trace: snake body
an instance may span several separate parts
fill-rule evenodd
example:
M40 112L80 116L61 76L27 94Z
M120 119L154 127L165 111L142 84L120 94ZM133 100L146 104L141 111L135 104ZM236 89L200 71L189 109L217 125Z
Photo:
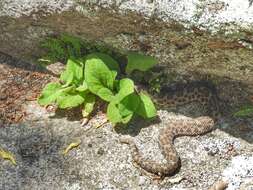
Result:
M214 127L215 122L217 117L218 109L217 101L218 99L216 89L208 83L202 82L196 82L192 84L180 85L179 87L169 88L165 87L161 92L166 94L161 97L158 97L158 102L166 106L176 106L186 104L192 102L197 101L205 105L214 108L211 109L212 117L207 116L203 116L192 119L191 118L173 122L169 123L167 127L160 131L159 138L159 143L163 154L166 160L166 163L160 163L153 160L147 159L142 156L133 140L130 138L121 138L119 142L129 144L131 152L133 161L142 168L148 172L161 176L171 175L176 171L180 164L180 159L173 145L173 141L176 137L181 136L190 136L201 135L211 131Z

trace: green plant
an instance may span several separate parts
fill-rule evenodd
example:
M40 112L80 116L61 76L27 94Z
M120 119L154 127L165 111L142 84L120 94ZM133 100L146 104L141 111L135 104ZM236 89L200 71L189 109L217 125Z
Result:
M253 105L248 105L250 106L245 106L241 108L238 112L234 113L234 116L239 117L253 117Z
M84 43L80 38L66 34L61 34L59 37L55 38L50 38L50 37L46 39L41 42L41 47L46 50L46 55L41 59L38 61L50 63L57 61L61 61L65 62L69 57L74 57L79 58L82 56L83 46L84 48Z
M62 34L56 37L49 37L41 41L41 46L45 51L45 56L44 54L40 60L39 58L39 62L49 64L58 61L65 63L68 59L70 57L81 58L86 55L90 53L93 53L98 52L107 54L111 56L113 55L113 57L119 59L121 55L119 52L114 52L113 48L112 48L100 41L92 42L80 38L69 34Z
M60 76L61 83L51 83L47 84L38 100L39 105L46 105L56 103L61 108L72 108L81 105L83 117L87 117L93 110L97 97L108 103L107 112L107 116L110 121L115 124L118 123L128 123L136 114L144 118L151 118L156 116L156 109L151 99L145 93L141 92L140 93L135 90L134 82L128 78L117 79L117 75L119 71L119 65L113 58L106 54L100 53L93 53L81 58L72 58L68 59L65 71ZM144 71L153 66L157 62L154 58L138 54L131 53L127 55L128 59L127 71L130 73L134 70L139 70Z
M127 55L128 63L126 69L126 71L128 74L135 70L146 71L152 67L156 64L157 64L157 60L154 58L143 55L137 54L139 53L132 52Z

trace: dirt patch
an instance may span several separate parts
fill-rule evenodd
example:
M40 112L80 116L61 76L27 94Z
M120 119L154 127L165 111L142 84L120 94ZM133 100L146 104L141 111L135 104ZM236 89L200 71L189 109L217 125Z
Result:
M36 100L41 91L42 87L52 78L50 75L36 71L32 71L22 68L14 67L5 63L3 59L0 59L0 68L1 72L0 79L0 126L8 124L22 122L26 116L26 112L22 106L27 102ZM5 58L10 59L7 61L14 60L10 56L2 55L0 56L5 56Z

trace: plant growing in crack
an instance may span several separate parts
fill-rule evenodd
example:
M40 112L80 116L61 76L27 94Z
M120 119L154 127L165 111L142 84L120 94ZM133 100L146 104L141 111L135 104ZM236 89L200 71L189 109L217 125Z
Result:
M235 117L245 117L243 118L248 117L253 117L253 105L248 105L243 107L241 109L235 113L234 114Z
M81 38L76 36L74 36L67 34L62 34L56 37L49 37L41 41L40 44L41 47L45 52L41 59L38 60L39 62L47 65L53 63L57 61L65 63L68 59L69 57L82 58L84 54L85 55L96 52L104 53L109 55L113 55L114 59L116 57L115 53L112 47L111 47L104 43L100 41L96 41L95 43ZM116 55L119 56L121 55Z
M143 92L137 92L133 81L128 78L118 78L118 74L120 71L118 63L113 58L106 54L102 53L91 53L84 57L80 58L69 58L67 62L65 71L62 72L60 76L60 82L54 82L47 84L43 90L41 95L38 100L39 105L48 105L54 103L60 108L63 109L72 108L78 106L82 106L82 113L83 117L88 117L93 111L96 100L100 99L104 101L108 104L107 109L107 116L110 122L114 124L121 123L126 124L136 115L146 118L152 118L156 116L156 109L150 97ZM128 53L127 56L128 62L126 68L126 73L130 74L132 71L136 70L145 71L149 69L157 63L156 59L151 57L135 53Z

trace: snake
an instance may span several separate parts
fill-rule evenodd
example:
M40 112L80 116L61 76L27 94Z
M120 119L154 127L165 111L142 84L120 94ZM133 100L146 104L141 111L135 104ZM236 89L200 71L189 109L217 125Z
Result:
M205 81L196 81L194 82L185 84L181 84L173 86L163 87L160 94L156 98L156 103L166 107L177 106L181 106L193 102L198 102L210 108L210 113L208 113L208 116L202 116L195 118L188 118L168 123L168 125L160 131L158 140L162 153L166 160L166 163L160 163L156 161L145 158L140 152L132 138L128 137L121 137L119 142L123 143L128 144L130 148L133 161L140 167L145 170L149 173L154 174L158 176L164 176L171 175L176 172L180 165L180 158L173 144L174 139L180 136L193 136L202 135L211 131L215 128L214 126L218 119L220 114L218 102L219 102L219 98L215 87L212 83Z

